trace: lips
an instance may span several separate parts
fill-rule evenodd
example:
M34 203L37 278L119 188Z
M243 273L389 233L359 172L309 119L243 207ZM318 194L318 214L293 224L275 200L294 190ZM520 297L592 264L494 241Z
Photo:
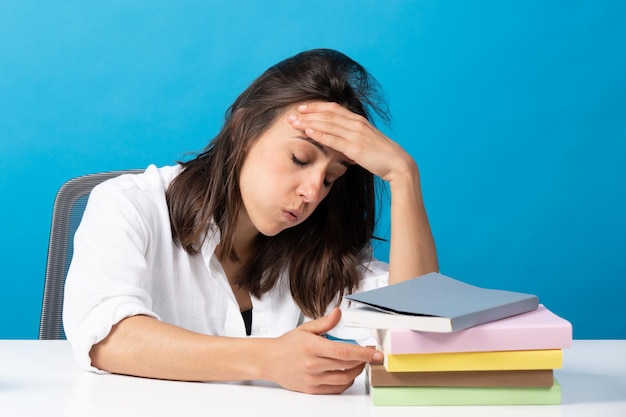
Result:
M283 210L283 214L286 220L290 223L296 223L301 218L302 212L298 210Z

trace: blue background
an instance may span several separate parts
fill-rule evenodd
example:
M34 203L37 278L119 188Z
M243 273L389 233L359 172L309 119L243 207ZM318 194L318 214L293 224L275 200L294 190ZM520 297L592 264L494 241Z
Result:
M574 323L574 338L626 338L626 256L626 209L624 160L626 147L626 2L601 0L577 1L282 1L54 1L0 0L0 209L3 235L0 250L0 338L37 338L52 203L58 187L70 177L98 171L171 164L205 145L220 127L225 109L254 78L273 63L308 48L329 47L341 50L367 67L385 87L393 116L392 125L383 129L413 155L420 166L424 194L438 248L442 273L478 285L536 293L547 307ZM376 248L377 255L386 260L385 244Z

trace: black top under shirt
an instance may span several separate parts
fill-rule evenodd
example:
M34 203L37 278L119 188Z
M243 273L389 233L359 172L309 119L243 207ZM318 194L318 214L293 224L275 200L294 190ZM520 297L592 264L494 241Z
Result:
M244 323L246 331L246 335L249 336L251 335L252 319L252 309L250 309L245 311L241 311L242 316Z

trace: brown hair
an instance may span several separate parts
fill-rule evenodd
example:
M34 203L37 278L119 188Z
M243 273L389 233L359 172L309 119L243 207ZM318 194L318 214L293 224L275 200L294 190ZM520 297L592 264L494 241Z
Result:
M171 184L166 194L170 212L173 238L190 254L197 254L209 230L208 226L213 220L219 229L224 254L236 259L233 237L238 214L243 205L239 188L239 176L247 146L263 134L287 107L306 101L334 101L374 123L372 111L383 121L389 121L379 84L362 66L340 52L327 49L317 49L300 53L269 68L246 89L227 110L223 127L217 136L193 159L181 163L184 169ZM272 237L258 235L254 254L243 267L236 283L258 298L273 288L283 272L287 271L292 297L308 317L321 317L332 302L358 287L360 274L359 267L370 253L370 245L376 223L376 205L375 178L371 173L357 165L353 165L333 184L329 193L307 220Z

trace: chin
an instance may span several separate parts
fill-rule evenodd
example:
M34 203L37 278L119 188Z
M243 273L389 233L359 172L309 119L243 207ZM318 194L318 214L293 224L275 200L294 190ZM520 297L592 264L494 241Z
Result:
M284 230L285 230L285 227L275 226L274 227L258 228L257 229L262 236L271 237L276 236Z

